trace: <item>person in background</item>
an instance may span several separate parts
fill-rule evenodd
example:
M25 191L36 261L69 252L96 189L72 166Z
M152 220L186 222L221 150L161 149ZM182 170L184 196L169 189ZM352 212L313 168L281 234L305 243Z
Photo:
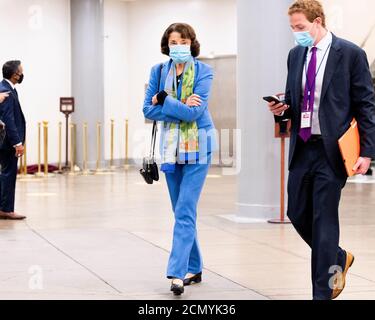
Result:
M371 161L375 156L375 96L367 57L365 52L355 44L339 38L327 30L324 9L318 0L297 0L289 8L290 24L298 45L290 51L288 59L288 73L285 102L280 104L270 103L269 107L278 122L289 118L292 122L289 160L288 203L288 216L301 237L313 249L311 258L313 294L314 300L328 300L337 298L344 288L346 275L354 260L353 254L339 247L339 204L342 190L347 182L347 175L338 144L339 138L347 131L353 118L357 120L359 128L361 145L360 156L353 169L356 174L367 174Z
M172 279L171 290L175 295L181 295L184 291L184 287L193 283L201 282L203 263L198 241L196 224L197 216L197 205L211 162L211 154L215 147L214 126L208 108L208 104L213 78L212 68L196 59L200 52L200 46L193 28L187 24L181 23L175 23L168 27L161 40L161 52L171 58L166 63L156 65L152 68L143 108L145 118L162 122L161 145L161 152L162 162L161 169L165 174L175 219L172 248L167 269L167 278Z
M21 84L24 78L23 69L20 61L9 61L4 64L2 70L4 79L0 84L0 91L5 98L0 105L0 119L4 122L6 134L3 142L0 146L0 219L21 220L27 218L14 212L15 200L15 193L18 158L22 156L24 152L24 145L26 130L26 124L24 115L21 108L16 87L17 84Z

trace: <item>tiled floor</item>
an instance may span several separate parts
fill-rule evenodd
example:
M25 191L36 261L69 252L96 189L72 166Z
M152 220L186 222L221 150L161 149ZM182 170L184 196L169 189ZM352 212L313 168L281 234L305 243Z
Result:
M164 180L152 186L145 185L135 170L108 175L88 176L60 176L48 179L19 180L17 190L17 211L28 215L26 222L0 221L0 299L176 299L169 291L169 281L164 277L170 247L173 222L166 186ZM201 284L186 288L186 293L180 299L311 299L309 250L290 225L248 224L237 224L219 216L235 212L236 190L236 179L232 176L221 176L219 168L214 168L210 173L199 207L199 235L205 263L204 280ZM349 249L356 255L356 261L347 278L347 286L340 299L375 299L375 185L370 183L348 183L343 195L341 215L342 227L342 247Z

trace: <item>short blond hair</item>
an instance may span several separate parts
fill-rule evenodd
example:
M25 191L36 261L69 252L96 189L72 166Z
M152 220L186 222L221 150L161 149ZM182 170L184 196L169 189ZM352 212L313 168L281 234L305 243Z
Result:
M322 20L322 25L325 29L326 25L326 19L323 6L320 1L316 0L296 0L289 8L288 13L290 16L296 13L303 13L310 22L312 22L316 19L320 17Z

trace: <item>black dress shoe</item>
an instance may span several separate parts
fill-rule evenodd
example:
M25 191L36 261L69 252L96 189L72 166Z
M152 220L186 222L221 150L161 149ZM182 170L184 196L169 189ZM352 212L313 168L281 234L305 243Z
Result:
M192 284L193 283L200 283L202 280L202 272L201 272L197 274L192 277L184 279L184 286L188 286Z
M182 286L175 284L172 283L170 291L171 290L174 294L174 295L178 296L184 293L184 286Z

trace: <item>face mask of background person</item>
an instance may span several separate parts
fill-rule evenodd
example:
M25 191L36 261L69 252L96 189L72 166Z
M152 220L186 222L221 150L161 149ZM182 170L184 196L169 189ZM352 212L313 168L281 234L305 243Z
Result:
M295 38L297 43L302 46L307 47L311 46L316 45L316 42L320 35L322 35L325 30L322 24L322 19L319 17L312 22L311 23L303 13L294 13L290 18L290 24Z
M17 79L18 84L21 84L23 82L24 78L24 74L22 73L16 73L16 76L18 76L18 81Z

